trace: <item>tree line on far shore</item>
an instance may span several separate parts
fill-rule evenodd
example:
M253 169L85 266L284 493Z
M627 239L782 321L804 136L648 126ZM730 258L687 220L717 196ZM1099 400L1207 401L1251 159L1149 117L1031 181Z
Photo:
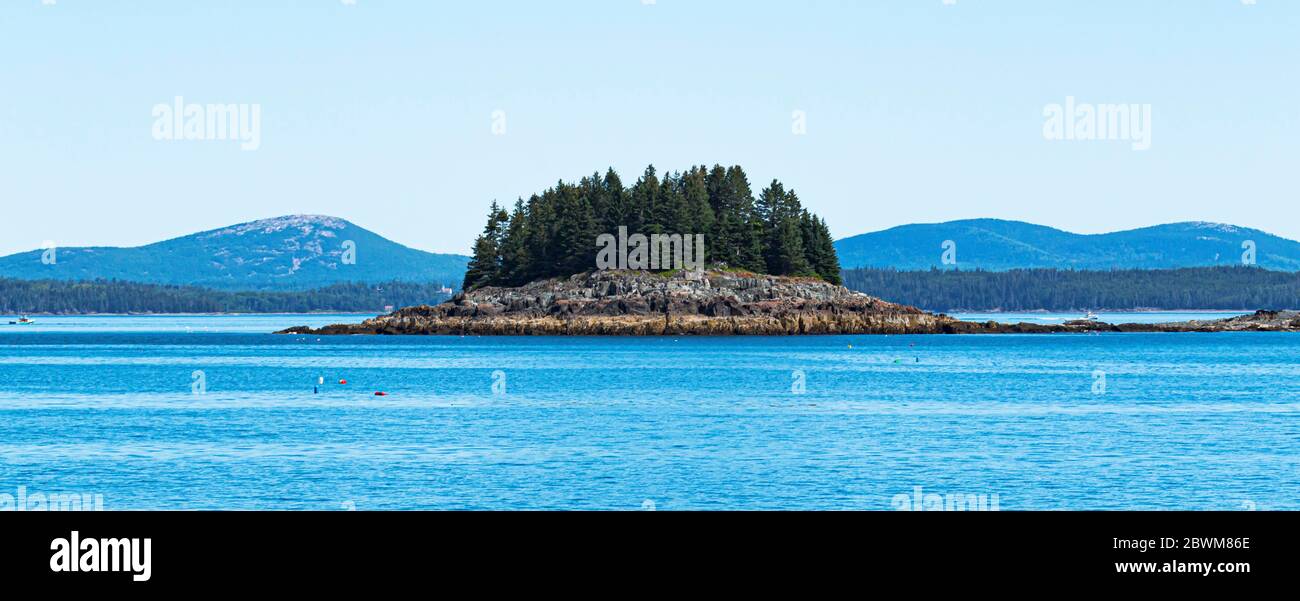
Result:
M660 174L650 165L633 185L625 187L612 167L603 176L597 172L574 183L558 182L554 187L515 203L512 211L493 201L483 233L477 238L463 284L465 291L484 286L519 286L536 280L591 271L596 268L597 238L602 234L615 234L624 226L629 234L705 235L705 265L768 274L818 277L836 284L841 282L839 262L825 221L803 208L797 195L775 180L755 198L742 167L693 167L685 172Z
M938 312L985 311L1046 311L1081 312L1086 310L1181 309L1227 310L1300 309L1300 273L1268 271L1257 267L1232 266L1153 270L1080 271L1052 269L1031 269L1006 271L956 270L903 271L869 268L844 270L845 287L891 301Z
M388 306L399 307L424 304L437 304L449 298L439 284L394 281L380 284L344 283L304 291L224 291L199 287L149 284L112 280L78 281L50 280L23 280L0 278L0 314L175 313L295 313L318 312L381 312Z

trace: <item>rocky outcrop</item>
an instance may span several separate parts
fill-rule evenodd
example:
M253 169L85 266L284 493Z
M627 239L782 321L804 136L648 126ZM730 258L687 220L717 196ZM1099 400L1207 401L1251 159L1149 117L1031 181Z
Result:
M1300 332L1300 311L1261 311L1252 314L1218 320L1136 324L1138 323L1111 324L1107 322L1079 320L1057 325L1049 325L1025 323L1009 324L993 322L964 322L944 333L1073 333L1104 332L1221 332L1240 331L1263 332Z
M1069 322L1059 325L972 323L888 302L813 278L794 278L719 271L662 273L602 271L536 282L517 288L490 287L460 294L442 305L409 307L356 324L339 324L316 329L296 326L280 333L327 335L365 334L384 335L575 335L606 336L998 333L1036 333L1114 331L1155 331L1300 330L1300 317L1293 312L1263 312L1233 320L1176 324L1110 324L1088 321Z
M664 273L600 271L559 279L546 280L515 288L485 288L458 295L443 305L410 307L356 324L333 325L318 329L293 328L283 333L347 334L596 335L764 335L934 332L953 319L894 304L812 278L794 278L717 271Z

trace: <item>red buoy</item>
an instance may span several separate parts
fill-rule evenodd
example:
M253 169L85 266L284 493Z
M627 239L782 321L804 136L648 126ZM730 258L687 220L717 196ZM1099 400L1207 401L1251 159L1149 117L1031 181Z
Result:
M348 383L346 379L340 379L338 384L345 385Z
M374 393L375 396L387 396L387 393L385 392L379 391Z

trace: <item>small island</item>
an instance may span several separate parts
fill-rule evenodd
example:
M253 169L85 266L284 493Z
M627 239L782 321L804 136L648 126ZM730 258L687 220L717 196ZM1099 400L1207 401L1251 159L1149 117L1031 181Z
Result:
M803 208L796 193L775 180L755 198L741 167L697 167L659 179L653 165L632 186L624 188L616 171L589 176L574 184L562 182L507 211L494 202L465 275L462 292L443 304L407 307L357 324L337 324L314 329L303 326L282 330L282 334L345 335L569 335L592 336L927 334L1238 331L1300 331L1300 313L1269 311L1218 321L1115 325L1092 320L1078 320L1056 325L966 322L843 288L839 263L826 222Z

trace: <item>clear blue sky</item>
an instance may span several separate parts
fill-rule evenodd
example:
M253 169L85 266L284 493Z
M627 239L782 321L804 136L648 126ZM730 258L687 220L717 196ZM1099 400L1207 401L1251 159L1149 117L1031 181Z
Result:
M629 182L648 164L675 170L702 163L743 164L756 186L779 177L841 237L908 223L979 217L1016 218L1085 233L1188 220L1230 222L1300 239L1296 172L1300 144L1300 2L1285 0L1108 1L916 0L656 0L457 1L393 0L118 0L3 0L0 11L0 255L35 248L48 239L60 245L134 245L259 218L300 212L340 216L412 247L441 252L467 252L491 199L506 201L613 165ZM199 103L256 103L262 106L261 149L244 153L232 142L159 142L151 138L152 107L178 95ZM1046 141L1042 134L1044 106L1068 97L1091 103L1150 103L1153 111L1151 150L1135 153L1127 142ZM807 113L808 135L791 135L791 112ZM506 111L507 135L491 135L494 110Z

